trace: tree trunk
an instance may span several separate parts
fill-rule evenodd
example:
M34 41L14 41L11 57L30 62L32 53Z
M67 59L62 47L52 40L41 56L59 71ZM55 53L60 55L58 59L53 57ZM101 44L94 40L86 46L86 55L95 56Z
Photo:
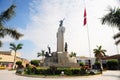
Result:
M99 59L100 63L100 70L102 74L103 68L102 63L102 59L101 58Z
M16 67L16 52L15 50L14 60L13 65L13 69L17 68Z

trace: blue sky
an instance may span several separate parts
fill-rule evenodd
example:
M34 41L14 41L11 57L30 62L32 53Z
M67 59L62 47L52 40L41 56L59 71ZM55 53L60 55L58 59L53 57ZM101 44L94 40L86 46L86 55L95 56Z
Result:
M10 50L9 48L9 44L10 42L19 43L23 43L23 49L19 51L22 55L22 57L29 59L39 59L35 56L37 56L37 52L41 51L43 48L43 50L47 50L47 45L51 46L52 51L56 51L56 33L59 26L59 21L64 18L65 18L64 24L63 24L66 29L65 34L65 40L68 44L68 51L71 52L71 51L76 52L78 56L90 56L89 54L87 37L86 26L83 26L83 16L85 4L84 6L84 0L23 0L0 0L0 12L5 10L6 9L13 3L15 3L17 7L16 8L16 16L12 18L9 22L6 23L6 25L17 29L19 31L24 34L24 38L23 36L19 41L16 41L7 36L3 40L2 38L3 43L4 43L2 48L0 50ZM114 44L112 28L107 25L101 25L100 20L101 17L107 13L108 13L108 7L120 7L118 0L109 0L109 2L104 0L85 0L87 11L87 20L89 31L90 38L91 54L93 58L93 49L96 48L96 45L102 45L104 49L108 50L107 51L106 55L113 55L117 53L116 48ZM114 32L116 33L118 32L116 28L114 28ZM118 46L119 51L120 50L120 46Z
M3 7L0 8L0 12L5 10L6 9L13 3L15 3L17 7L15 11L16 11L16 16L11 19L13 20L11 20L6 24L9 24L9 26L16 26L14 27L19 26L21 28L25 28L26 25L29 21L29 15L28 17L29 13L29 4L31 0L25 0L24 2L21 0L0 0L0 5Z

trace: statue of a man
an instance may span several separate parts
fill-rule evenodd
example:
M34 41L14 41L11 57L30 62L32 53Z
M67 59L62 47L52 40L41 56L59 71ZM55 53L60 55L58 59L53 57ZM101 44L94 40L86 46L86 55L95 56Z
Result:
M64 25L63 24L64 19L62 20L60 20L60 24L59 25L60 27Z
M48 48L48 53L51 53L51 48L49 46L49 44L47 48Z

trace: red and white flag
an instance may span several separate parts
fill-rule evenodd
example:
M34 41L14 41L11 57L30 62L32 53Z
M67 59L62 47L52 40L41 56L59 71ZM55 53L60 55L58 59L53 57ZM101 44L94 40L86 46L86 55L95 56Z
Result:
M84 23L83 21L84 27L86 25L87 21L87 19L86 8L84 10Z

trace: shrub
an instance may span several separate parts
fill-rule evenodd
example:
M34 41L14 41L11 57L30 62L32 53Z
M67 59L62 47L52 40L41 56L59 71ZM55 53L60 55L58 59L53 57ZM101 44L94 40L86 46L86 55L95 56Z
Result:
M70 69L66 69L64 73L66 75L73 75L72 70Z
M80 70L80 75L84 75L87 74L86 68L84 68L84 65Z
M35 66L39 66L40 61L38 60L31 60L30 63Z
M17 66L16 73L21 74L24 72L24 66L23 66L21 61L17 61L16 64Z
M57 67L53 66L50 66L50 69L53 75L55 75L56 69L57 71Z
M20 68L16 70L16 73L21 74L25 73L24 72L24 68Z
M75 75L79 75L80 73L80 68L73 68L72 70L72 74Z
M24 66L23 66L21 61L17 61L16 64L18 67L17 66L18 70L20 68L24 68Z
M23 64L22 63L21 61L17 61L16 64L17 65L19 66Z
M95 62L94 67L95 65L95 69L100 69L101 67L101 66L100 62Z
M83 66L86 65L82 62L78 63L81 65L79 66Z
M87 74L86 69L85 67L80 68L82 69L78 68L59 68L56 70L60 72L59 73L63 71L64 71L65 75L82 75Z
M65 75L79 75L80 73L80 68L57 68L56 73L54 73L60 75L62 71L63 71Z
M51 73L49 68L37 68L33 66L30 66L30 65L26 67L25 73L28 74L34 74L45 75L49 75L53 73Z
M89 74L91 75L95 75L96 74L92 71L91 70Z
M120 71L120 59L118 59L118 66L119 64L118 68Z
M28 65L27 64L25 71L26 74L32 74L32 66Z
M49 68L36 68L35 74L46 75L52 75L52 74Z
M118 61L116 60L108 60L107 62L107 66L109 70L117 70L118 68Z

